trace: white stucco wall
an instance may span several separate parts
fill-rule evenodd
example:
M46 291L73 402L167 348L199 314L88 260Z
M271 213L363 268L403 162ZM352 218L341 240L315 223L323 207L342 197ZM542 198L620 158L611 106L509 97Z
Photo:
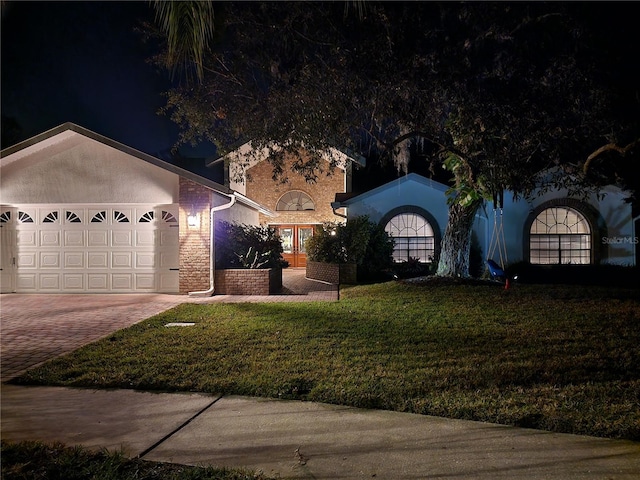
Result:
M26 155L21 155L19 160L4 159L0 171L0 203L7 204L56 203L61 204L84 203L143 203L170 204L178 202L179 180L178 175L74 132L64 140Z
M255 209L236 201L231 208L226 209L215 212L215 221L224 221L232 223L251 225L259 225L259 212ZM213 204L216 206L223 205L229 203L229 197L217 194L214 191L213 196Z
M398 207L413 205L420 207L429 212L435 219L441 235L443 234L448 216L448 208L445 193L448 187L439 183L415 174L409 174L363 194L344 203L347 207L347 216L352 217L366 215L374 222L379 222L385 214Z
M348 218L366 214L374 221L378 222L388 212L398 207L412 205L425 209L436 219L441 235L444 231L448 216L448 207L445 193L447 186L415 174L405 176L342 203L348 206ZM602 197L592 194L584 198L573 198L589 205L599 213L597 229L601 232L600 244L592 246L601 250L601 263L633 265L635 261L635 243L637 234L634 230L631 205L624 201L628 194L616 187L610 186L601 190ZM508 264L524 260L525 225L530 214L538 207L552 200L568 198L568 192L564 190L548 192L528 199L514 200L512 192L505 192L502 216ZM489 251L494 228L494 212L492 203L488 202L484 208L479 209L473 226L485 259ZM495 251L493 256L499 255Z

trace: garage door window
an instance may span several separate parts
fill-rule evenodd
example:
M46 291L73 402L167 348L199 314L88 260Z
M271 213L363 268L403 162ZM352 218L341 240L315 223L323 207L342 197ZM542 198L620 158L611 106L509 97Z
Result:
M53 211L49 213L48 213L43 220L43 223L57 223L59 217L58 215L58 211Z

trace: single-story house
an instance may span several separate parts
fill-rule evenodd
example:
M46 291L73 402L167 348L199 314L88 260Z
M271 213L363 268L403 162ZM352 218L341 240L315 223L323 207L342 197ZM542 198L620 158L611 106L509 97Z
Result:
M212 275L210 219L258 225L260 215L267 217L273 213L265 207L228 187L124 145L72 123L66 123L0 152L0 270L1 292L40 293L70 293L153 292L176 293L201 292L210 288Z
M633 217L631 204L626 202L627 193L615 186L608 186L595 193L589 194L584 198L571 196L565 191L551 191L526 199L515 200L510 192L505 192L503 208L494 210L493 205L489 204L478 211L473 228L484 258L490 257L504 265L523 261L535 264L598 264L637 265L638 225L639 217ZM433 258L445 228L448 216L447 186L414 173L412 173L356 196L336 195L333 208L347 208L347 217L366 215L373 221L381 223L395 240L394 260L405 261L411 257L426 262Z

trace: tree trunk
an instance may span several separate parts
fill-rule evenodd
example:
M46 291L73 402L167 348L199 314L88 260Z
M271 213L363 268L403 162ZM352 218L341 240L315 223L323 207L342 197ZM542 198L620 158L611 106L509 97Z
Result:
M444 277L469 277L470 250L472 234L472 227L476 212L482 201L476 201L465 206L455 203L449 206L449 216L441 243L438 267L436 275Z

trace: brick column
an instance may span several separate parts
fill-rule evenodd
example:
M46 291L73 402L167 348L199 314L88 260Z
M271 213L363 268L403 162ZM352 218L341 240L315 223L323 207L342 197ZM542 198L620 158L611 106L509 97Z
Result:
M209 279L210 275L210 221L211 193L209 189L187 179L181 177L179 185L179 290L183 294L193 291L203 291L208 289L210 285ZM187 219L190 214L197 214L199 218L199 225L194 227L188 225Z

